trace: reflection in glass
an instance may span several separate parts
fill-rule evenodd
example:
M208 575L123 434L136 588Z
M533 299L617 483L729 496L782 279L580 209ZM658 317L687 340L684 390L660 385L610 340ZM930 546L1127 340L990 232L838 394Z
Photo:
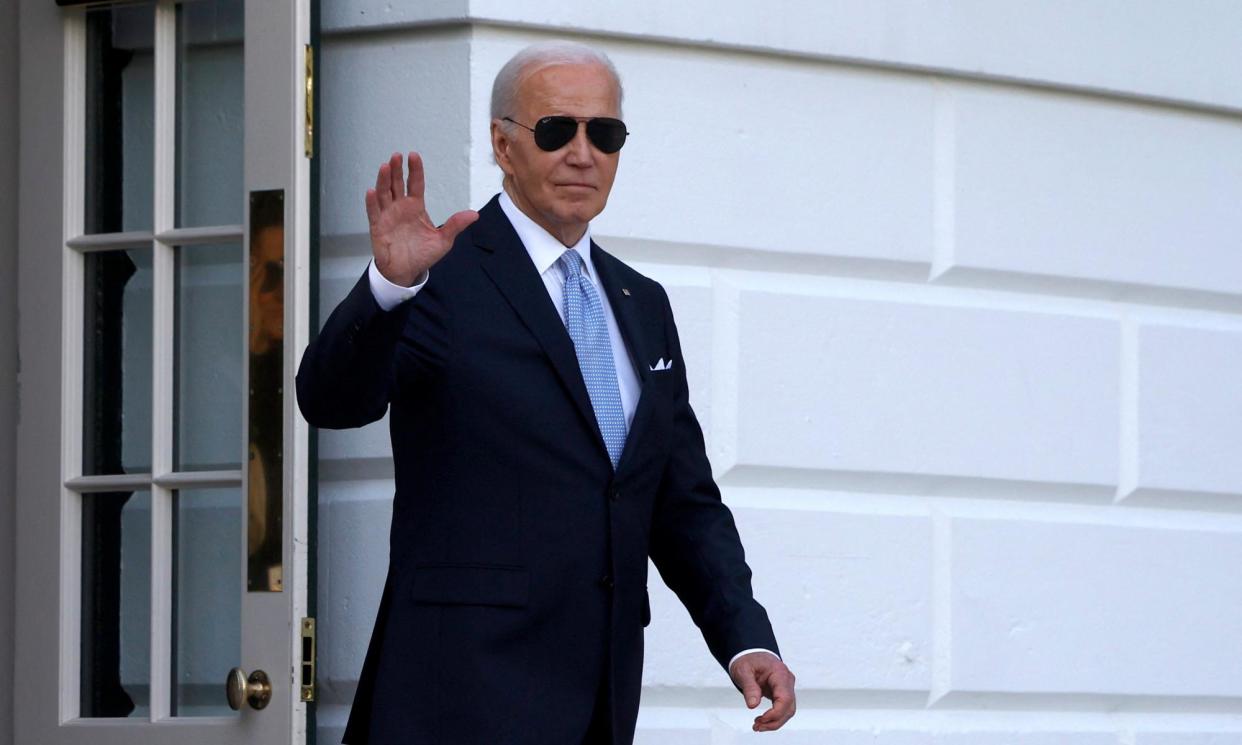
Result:
M152 295L151 250L146 248L92 253L85 257L83 412L83 474L91 475L150 472L151 455Z
M176 226L187 227L240 224L242 220L243 94L243 40L244 10L242 0L194 0L177 5L177 91Z
M237 715L227 705L223 685L230 669L240 663L242 519L240 487L218 489L182 490L173 494L173 594L171 695L170 710L173 717Z
M85 131L85 210L84 233L104 233L152 229L153 139L154 110L153 91L153 41L154 7L151 3L90 8L86 13L87 54L86 58Z
M250 196L249 295L248 471L247 476L248 542L247 590L280 592L283 588L283 408L284 240L284 203L282 190L253 191Z
M82 494L82 512L80 709L82 717L146 717L149 711L150 664L149 660L151 527L151 504L149 491Z
M179 471L240 469L244 442L242 436L242 382L244 367L242 248L240 244L182 246L176 249L175 329L176 335L175 379L174 468Z

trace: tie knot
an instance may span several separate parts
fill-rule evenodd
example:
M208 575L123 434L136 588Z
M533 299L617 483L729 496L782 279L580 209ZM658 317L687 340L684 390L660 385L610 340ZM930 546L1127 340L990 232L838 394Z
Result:
M576 279L581 275L582 265L582 259L580 254L576 250L570 249L566 251L559 257L558 262L561 265L567 280Z

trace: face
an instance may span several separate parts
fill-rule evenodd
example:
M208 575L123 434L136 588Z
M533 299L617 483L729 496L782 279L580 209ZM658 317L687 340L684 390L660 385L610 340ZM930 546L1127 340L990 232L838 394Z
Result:
M603 210L613 183L619 160L619 153L605 154L594 147L587 138L584 125L580 125L574 139L557 151L545 152L537 146L531 131L494 119L490 128L495 158L505 174L505 182L517 206L564 244L571 245L581 238L588 222ZM615 85L605 69L597 65L566 65L547 66L522 80L517 94L516 111L508 114L512 119L532 127L543 116L564 115L576 117L618 116Z

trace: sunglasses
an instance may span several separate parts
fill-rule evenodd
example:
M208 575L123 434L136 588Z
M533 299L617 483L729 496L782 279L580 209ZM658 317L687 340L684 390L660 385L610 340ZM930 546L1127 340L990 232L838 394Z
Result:
M605 117L596 117L582 120L569 116L557 115L544 117L538 120L533 128L508 117L503 117L503 121L508 121L532 132L537 146L541 149L549 152L557 150L569 143L577 134L579 121L585 122L587 136L590 142L603 153L610 154L620 151L628 134L624 123L620 119Z

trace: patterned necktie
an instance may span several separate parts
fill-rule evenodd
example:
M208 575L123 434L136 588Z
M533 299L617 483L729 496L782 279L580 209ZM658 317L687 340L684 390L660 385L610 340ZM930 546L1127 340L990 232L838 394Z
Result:
M626 423L621 401L608 330L600 298L591 280L583 271L583 259L577 251L571 249L564 252L558 260L565 278L563 290L563 306L566 326L573 342L580 368L597 421L613 466L617 466L626 437Z

